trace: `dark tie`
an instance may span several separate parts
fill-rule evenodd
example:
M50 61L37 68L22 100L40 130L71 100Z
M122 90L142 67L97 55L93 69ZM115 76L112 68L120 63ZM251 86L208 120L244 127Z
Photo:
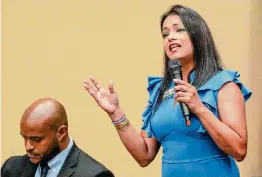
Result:
M41 165L41 177L46 177L49 169L50 169L50 168L47 163L45 165Z

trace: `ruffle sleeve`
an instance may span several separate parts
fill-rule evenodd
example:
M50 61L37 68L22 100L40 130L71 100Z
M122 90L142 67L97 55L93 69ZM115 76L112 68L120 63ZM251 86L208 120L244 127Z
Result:
M141 129L147 132L149 138L150 137L155 137L153 132L151 128L151 121L150 121L152 113L153 113L154 107L156 103L158 95L159 95L160 86L161 86L162 77L155 77L149 76L148 79L148 85L147 90L149 94L149 97L147 105L145 110L142 114L142 118L143 124Z
M202 101L209 110L210 110L218 117L217 97L217 94L220 88L225 84L232 81L238 85L243 95L245 101L247 101L250 97L252 93L252 92L241 83L239 79L240 75L237 71L228 70L224 70L218 73L213 77L205 84L197 90L200 97ZM203 133L207 132L206 131L202 124L198 130L198 132Z

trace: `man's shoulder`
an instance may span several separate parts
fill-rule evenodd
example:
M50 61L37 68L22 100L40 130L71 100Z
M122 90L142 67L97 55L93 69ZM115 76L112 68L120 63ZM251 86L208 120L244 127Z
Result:
M105 176L112 177L114 176L112 172L103 164L87 153L82 150L78 148L79 149L78 166L81 168L79 169L84 169L88 171L89 173L91 172L95 173L91 175L97 176L101 176L101 177Z
M1 175L4 176L14 176L11 174L17 174L17 173L19 174L21 170L23 162L26 160L27 156L25 155L21 156L13 156L7 159L3 164L1 168Z
M79 162L84 163L88 163L88 165L91 165L102 168L106 168L103 164L87 153L80 149L79 148L80 153L79 151Z
M7 165L13 165L17 166L22 164L25 159L26 161L27 157L26 155L19 155L17 156L12 156L10 157L3 163L2 168L6 166Z

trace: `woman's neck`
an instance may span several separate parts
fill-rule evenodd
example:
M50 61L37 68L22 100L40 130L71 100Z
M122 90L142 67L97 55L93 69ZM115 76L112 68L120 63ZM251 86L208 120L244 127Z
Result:
M188 82L188 76L194 67L194 63L192 61L190 62L182 62L181 60L181 65L182 67L181 68L182 72L183 80Z

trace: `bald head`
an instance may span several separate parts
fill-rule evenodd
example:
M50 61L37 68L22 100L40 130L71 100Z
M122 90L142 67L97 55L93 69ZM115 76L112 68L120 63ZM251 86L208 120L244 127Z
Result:
M21 121L27 121L27 120L39 122L46 122L49 127L53 129L56 129L62 125L68 126L67 117L67 115L65 109L62 104L55 100L56 99L48 98L44 98L37 100L30 105L25 111L22 117Z
M66 112L62 104L55 100L51 98L42 98L34 102L27 108L22 116L20 124L20 133L23 137L25 141L25 147L31 162L38 163L42 160L49 160L66 148L69 143L68 128L67 117Z

